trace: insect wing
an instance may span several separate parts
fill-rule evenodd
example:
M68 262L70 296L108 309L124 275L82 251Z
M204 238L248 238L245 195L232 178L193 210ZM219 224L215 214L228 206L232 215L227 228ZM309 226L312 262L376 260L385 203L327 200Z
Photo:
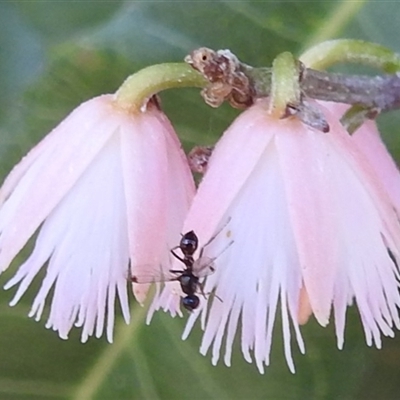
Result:
M215 272L214 260L216 259L212 258L206 257L202 257L194 261L193 268L193 274L199 278L207 276Z
M141 266L140 270L146 270L146 273L131 273L130 280L134 283L140 283L138 284L147 283L152 283L161 282L172 281L177 279L177 274L172 272L168 269L162 268L162 266L146 265L145 267Z

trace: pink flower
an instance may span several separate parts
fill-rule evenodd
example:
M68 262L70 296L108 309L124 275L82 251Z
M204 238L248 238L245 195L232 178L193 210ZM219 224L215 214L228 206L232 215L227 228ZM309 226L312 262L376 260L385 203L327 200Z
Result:
M243 113L226 132L216 147L185 222L183 231L194 230L200 240L200 247L216 236L204 251L204 256L215 257L215 272L207 277L199 311L190 316L184 335L188 335L199 315L204 333L200 350L203 355L212 349L212 363L218 362L224 338L224 362L230 366L233 341L240 325L243 357L250 362L253 357L260 372L268 365L276 314L281 313L285 355L290 371L295 372L290 343L292 331L302 354L305 349L299 326L312 314L323 327L334 315L338 348L343 348L346 308L354 302L358 308L368 345L381 346L381 335L394 336L393 326L400 327L398 308L400 304L398 267L400 247L400 227L393 198L385 188L386 184L355 141L340 124L337 116L321 106L330 126L330 133L322 133L302 124L296 117L277 121L268 114L267 100L258 103ZM168 287L154 302L153 307L175 311L178 305ZM223 251L231 239L234 243Z
M6 179L0 192L0 271L4 271L32 236L38 231L34 249L13 278L6 285L6 289L19 284L11 305L16 304L41 269L46 265L46 273L39 291L35 298L29 315L40 319L50 290L55 289L46 326L59 332L60 337L66 338L73 324L82 327L82 342L94 333L98 338L106 327L108 341L112 341L115 301L118 296L125 322L129 321L127 290L130 263L133 273L141 273L140 266L151 264L164 265L169 258L169 250L178 239L182 223L194 193L194 184L185 158L172 127L163 113L150 104L146 110L134 115L122 110L110 94L90 100L78 107L19 163ZM141 301L148 287L138 285L136 295Z

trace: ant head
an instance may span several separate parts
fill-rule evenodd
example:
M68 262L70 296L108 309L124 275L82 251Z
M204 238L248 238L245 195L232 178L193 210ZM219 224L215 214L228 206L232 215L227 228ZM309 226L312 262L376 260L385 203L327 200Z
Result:
M191 312L199 306L200 302L199 297L193 294L194 295L189 295L183 298L182 300L182 304L186 310L187 309L190 313Z
M179 247L185 255L193 255L196 250L198 246L198 239L194 231L190 231L188 232L182 236Z

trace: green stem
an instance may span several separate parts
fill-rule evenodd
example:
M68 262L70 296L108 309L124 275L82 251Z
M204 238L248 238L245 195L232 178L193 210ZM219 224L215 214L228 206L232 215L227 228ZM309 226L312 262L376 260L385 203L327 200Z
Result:
M185 87L202 87L206 86L207 82L202 75L193 69L187 63L164 63L147 67L128 77L123 83L116 93L116 101L119 106L132 112L140 112L141 109L153 95L165 89Z
M341 39L324 42L312 47L300 56L300 60L306 65L306 67L320 70L325 69L337 63L342 63L347 62L364 64L381 70L387 73L394 73L400 70L400 56L389 49L383 46L376 44L359 40L347 39Z
M285 52L278 55L273 62L272 73L271 90L270 113L271 113L279 118L283 117L286 113L287 105L296 105L300 103L300 89L299 78L300 74L299 63L294 58L292 54L288 52Z

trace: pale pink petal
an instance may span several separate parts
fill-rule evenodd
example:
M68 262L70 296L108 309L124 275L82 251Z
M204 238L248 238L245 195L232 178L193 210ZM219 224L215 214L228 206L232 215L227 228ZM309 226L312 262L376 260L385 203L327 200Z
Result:
M122 131L122 144L121 148L124 178L127 182L125 189L128 222L129 245L133 268L132 275L142 272L135 269L143 265L156 265L158 259L154 256L162 251L162 246L166 247L165 238L166 217L163 206L166 202L167 184L166 178L168 171L165 167L167 163L166 146L163 127L154 115L146 113L146 115L140 115L136 116L137 132L132 132L129 128ZM137 224L138 217L143 220L142 224Z
M304 286L301 289L299 299L298 321L300 325L307 323L309 319L312 314L312 310L309 299L308 294Z
M302 273L314 313L320 323L324 326L328 323L333 292L334 279L336 275L337 264L336 241L336 223L338 210L332 204L331 197L333 188L329 178L336 167L335 160L330 161L332 151L322 134L318 135L314 130L304 125L299 121L287 121L282 127L281 132L276 137L277 150L279 154L279 160L285 184L285 189Z
M396 208L398 215L400 215L400 175L399 170L392 158L390 156L384 144L381 139L375 123L372 121L368 121L351 136L361 151L362 151L374 169L380 181L384 186L388 193L392 202Z
M400 231L396 214L393 208L393 204L386 188L370 161L359 149L352 139L342 127L334 115L330 114L329 110L323 109L330 123L336 134L332 136L332 143L348 165L354 172L360 181L365 187L371 197L385 227L388 230L384 232L386 240L393 241L388 245L393 245L393 251L396 247L396 243L400 243Z
M195 193L195 187L192 175L188 167L187 159L171 127L165 135L169 150L168 155L168 170L169 172L167 176L168 182L167 202L164 206L167 219L168 232L166 241L169 246L169 251L179 243L180 237L177 233L182 231L182 222L185 218ZM175 281L171 283L166 283L166 289L163 293L163 298L159 300L157 309L162 305L164 310L170 312L172 316L181 315L180 306L180 301L182 293L179 286ZM169 261L167 264L168 269L172 268L173 258L169 252ZM181 207L176 207L176 204L181 204ZM157 302L157 296L154 301Z
M118 119L103 117L113 112L110 96L103 96L89 101L83 104L68 116L52 133L53 137L57 136L57 143L55 139L40 143L40 147L49 146L45 149L31 152L24 160L21 165L17 165L10 176L5 182L5 201L0 212L0 270L4 270L51 211L71 188L82 173L117 128ZM9 192L12 188L16 188L10 196ZM36 158L31 164L29 157ZM40 180L35 179L40 174Z
M189 207L195 191L194 183L185 157L170 123L161 113L149 111L143 119L137 118L138 130L146 133L145 138L137 138L135 142L131 137L131 132L124 132L125 138L122 147L125 179L131 181L131 185L126 185L126 193L127 207L132 265L131 274L140 276L146 273L147 266L152 265L159 268L166 276L171 268L170 249L178 243L183 220ZM146 293L149 285L134 285L134 294L140 302ZM142 166L135 174L131 173L138 162ZM141 224L137 224L138 219L145 221ZM138 192L137 188L147 188Z
M357 150L351 150L356 153L358 159L362 158L361 163L365 165L366 161L369 164L367 168L367 174L371 176L371 174L375 174L375 182L379 187L381 192L383 187L389 196L391 202L395 207L399 215L400 211L400 173L394 161L388 152L380 136L375 121L367 120L364 124L357 129L350 137L346 134L340 135L345 142L340 145L346 148L346 153L355 146L349 147L349 138L356 144ZM330 111L334 119L343 115L350 106L342 104L325 102L320 102L320 106L325 108L325 112ZM337 120L334 124L338 126Z
M264 116L256 109L250 109L245 115L239 116L218 143L211 158L206 176L199 188L187 219L183 228L185 232L190 230L196 225L196 231L202 243L207 242L217 228L216 224L220 221L226 212L227 206L234 200L242 186L255 167L261 155L270 141L273 134L264 129L263 124ZM242 131L252 134L243 135ZM225 170L225 174L220 172Z

